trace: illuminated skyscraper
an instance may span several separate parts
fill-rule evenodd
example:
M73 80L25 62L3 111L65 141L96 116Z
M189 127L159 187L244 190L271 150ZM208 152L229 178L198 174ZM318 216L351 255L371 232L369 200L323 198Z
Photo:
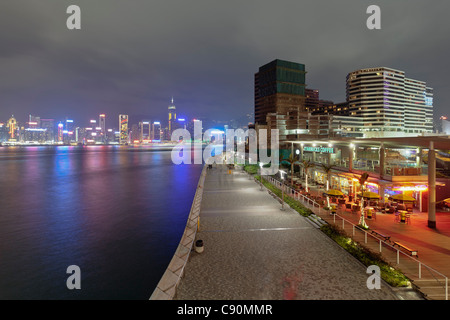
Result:
M171 103L168 108L168 124L169 134L171 135L175 125L174 125L176 122L176 108L174 104L173 103L173 97L171 100Z
M305 65L298 63L277 59L260 67L254 78L255 90L254 96L255 108L255 123L259 125L267 125L266 118L268 114L284 114L291 113L285 118L289 119L282 126L292 127L293 131L297 126L297 121L290 121L295 117L294 113L305 111L305 80L306 76Z
M151 138L151 122L149 121L143 121L139 122L139 129L140 133L139 135L139 139L142 143L143 140L150 140Z
M104 134L105 134L106 130L106 115L104 114L100 114L99 117L99 126L101 129L101 133Z
M18 126L17 121L13 116L8 120L7 124L9 139L13 140L17 139L17 130Z
M28 126L30 128L40 128L41 126L41 122L40 117L35 116L31 115L29 115L29 119Z
M128 143L128 115L121 115L123 114L119 115L119 127L120 132L119 143L122 144Z
M151 138L152 142L154 140L160 141L161 139L161 127L160 122L154 121L156 122L153 122L151 133Z
M54 131L55 126L55 122L54 119L40 119L41 124L41 128L46 129L46 136L45 140L48 142L54 142L55 134L55 129Z
M58 142L63 142L63 132L64 128L62 127L64 127L63 123L59 123L58 126Z
M347 88L346 92L350 115L353 116L361 117L364 125L364 131L373 133L380 132L380 135L395 135L395 132L406 133L413 133L432 132L433 128L433 89L428 87L426 82L412 79L405 77L406 72L384 67L355 70L347 75Z

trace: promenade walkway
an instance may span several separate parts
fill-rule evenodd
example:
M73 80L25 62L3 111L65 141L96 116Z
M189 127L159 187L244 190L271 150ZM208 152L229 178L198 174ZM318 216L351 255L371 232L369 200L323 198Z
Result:
M204 241L204 251L200 253L192 252L174 299L185 300L202 299L206 300L229 299L249 300L258 299L345 300L367 300L392 300L400 298L391 288L383 283L380 290L368 290L366 283L367 279L366 268L303 217L287 206L285 211L280 211L280 203L265 191L260 191L259 185L245 173L235 170L230 175L224 166L218 166L208 170L206 177L200 215L200 228L196 237Z

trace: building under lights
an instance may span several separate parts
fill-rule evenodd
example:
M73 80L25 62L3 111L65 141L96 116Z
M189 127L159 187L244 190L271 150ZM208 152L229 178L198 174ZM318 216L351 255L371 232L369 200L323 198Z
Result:
M106 115L104 114L100 114L99 117L99 125L101 132L101 133L106 134Z
M17 121L13 115L8 121L7 123L8 135L8 140L12 141L16 141L18 140L18 136L17 132L18 128L18 124Z
M123 114L119 115L119 132L120 130L119 142L120 144L124 144L128 143L128 115L124 115Z
M447 116L441 116L440 119L440 125L442 133L449 135L450 135L450 118L449 120Z
M314 162L315 166L309 169L308 175L318 184L326 185L328 180L330 188L341 190L347 195L355 197L360 190L359 177L366 171L369 175L367 186L369 190L380 195L383 202L393 195L400 193L410 195L416 199L415 205L421 212L428 212L429 218L429 226L434 228L436 224L436 202L448 198L449 180L436 181L436 154L440 151L450 151L450 139L445 136L435 136L397 137L369 138L350 138L340 137L325 139L306 139L289 141L291 148L290 152L297 155L298 159ZM331 172L327 173L320 164L332 166Z
M172 133L175 128L177 119L176 114L176 106L175 108L173 97L171 100L171 103L168 107L168 128L169 140Z
M374 136L394 136L415 135L433 132L433 89L427 86L426 82L407 78L405 72L385 67L355 70L347 75L346 93L349 115L361 119L364 133L366 137Z
M156 121L152 123L151 135L151 139L152 141L156 140L157 141L161 141L162 139L162 134L161 125L159 121Z

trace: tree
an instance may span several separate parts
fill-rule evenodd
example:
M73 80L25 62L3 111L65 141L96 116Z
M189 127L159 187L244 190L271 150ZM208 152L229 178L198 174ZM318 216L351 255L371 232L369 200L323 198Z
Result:
M329 190L330 182L330 173L333 167L335 166L331 165L324 164L322 162L321 166L324 171L326 174L327 175L326 188L327 192Z
M326 174L327 175L326 188L327 192L329 190L330 182L330 174L331 170L333 167L333 165L330 165L324 164L322 162L321 166L324 171ZM327 206L330 207L330 201L328 193L327 196Z
M364 172L360 177L359 179L361 195L361 214L359 223L362 227L367 228L368 228L367 224L365 223L364 214L364 207L365 207L364 203L365 201L364 200L365 184L369 177L369 174L366 172Z
M302 163L301 163L304 169L305 173L305 180L306 192L308 192L308 170L309 168L313 168L315 165L314 163L309 160L303 160Z
M294 169L294 165L299 163L299 162L293 154L289 154L291 155L287 158L283 158L280 162L285 162L289 163L289 164L291 168L291 185L293 185L293 179Z

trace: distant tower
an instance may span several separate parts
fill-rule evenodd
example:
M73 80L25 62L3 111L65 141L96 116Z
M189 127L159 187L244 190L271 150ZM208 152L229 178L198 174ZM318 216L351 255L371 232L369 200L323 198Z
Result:
M17 126L17 121L12 114L12 117L8 120L7 125L9 136L10 139L16 139L16 132L18 125Z
M106 130L106 115L104 114L100 114L99 117L99 126L101 129L101 133L105 134Z
M176 121L176 108L174 104L173 103L173 98L172 96L171 103L168 108L168 123L169 133L171 136L173 129L174 131L174 125Z
M123 114L119 115L119 126L120 130L119 143L122 144L126 144L128 141L128 115L121 115Z
M63 123L60 122L58 125L58 142L63 142L63 127L64 127Z

